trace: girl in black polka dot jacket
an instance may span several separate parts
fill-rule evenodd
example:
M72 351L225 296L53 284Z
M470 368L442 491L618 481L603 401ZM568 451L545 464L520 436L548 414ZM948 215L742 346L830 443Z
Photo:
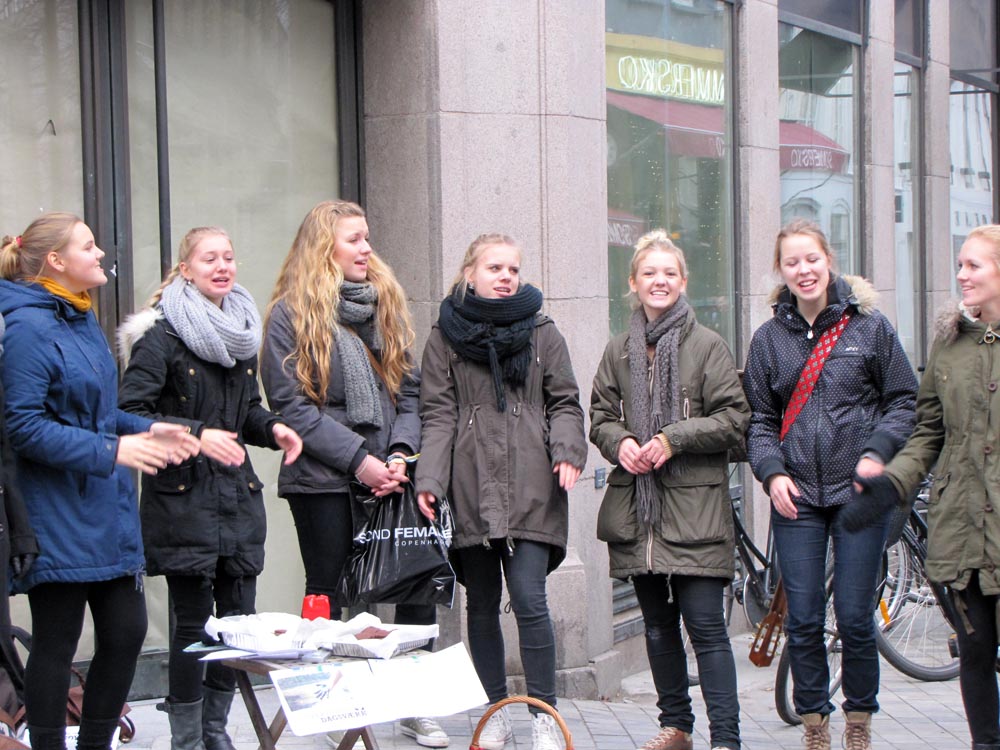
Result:
M824 646L825 606L825 562L830 541L834 550L834 604L843 647L843 692L847 726L844 748L870 749L870 715L877 711L878 663L872 610L886 528L885 521L857 532L848 532L837 521L841 510L856 496L855 476L876 476L904 443L915 423L916 378L890 322L874 308L876 292L864 278L833 274L831 253L826 238L815 224L797 220L778 233L774 263L784 282L774 293L774 316L754 332L747 360L744 385L752 411L747 450L753 471L771 498L774 535L788 603L785 625L793 675L795 708L804 720L808 748L830 748L828 718L833 709L828 690L829 676ZM813 359L814 385L811 392L799 385L803 370L825 332L843 326L821 369ZM802 411L788 407L795 392Z

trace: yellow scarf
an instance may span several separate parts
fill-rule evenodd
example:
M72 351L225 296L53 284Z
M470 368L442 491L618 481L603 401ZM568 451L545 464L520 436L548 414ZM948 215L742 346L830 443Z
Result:
M71 292L50 277L43 276L39 276L35 281L43 287L50 293L55 296L66 300L72 304L75 309L81 312L88 312L92 307L92 300L87 290L77 295Z

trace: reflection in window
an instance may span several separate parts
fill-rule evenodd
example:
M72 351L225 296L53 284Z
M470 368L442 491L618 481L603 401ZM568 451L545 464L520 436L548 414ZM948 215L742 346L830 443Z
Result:
M969 83L952 80L951 85L949 129L951 162L963 179L952 179L950 195L952 212L954 219L951 229L954 261L965 237L972 228L982 222L981 217L992 217L994 203L992 187L993 151L993 111L996 95ZM957 293L957 281L952 277L952 291Z
M895 216L895 269L896 287L895 296L898 335L905 351L914 366L920 362L922 340L916 328L919 317L918 299L921 289L916 241L918 234L916 202L918 194L917 185L919 174L915 174L912 165L919 164L919 147L914 92L918 90L918 70L898 61L895 65L894 88L894 183L896 211Z
M608 173L608 235L610 326L613 334L626 330L630 311L625 299L630 258L635 242L645 231L663 226L685 252L689 268L688 297L701 323L713 328L734 344L731 133L727 73L730 62L730 5L716 0L694 0L690 3L642 4L621 0L608 0L606 7L608 33L606 37Z
M849 43L786 24L780 24L779 80L781 188L783 221L802 216L815 220L832 241L836 235L837 265L842 272L851 273L858 267L857 244L854 236L856 204L856 176L854 166L856 121L855 47ZM799 214L795 209L807 199L813 207L812 215Z

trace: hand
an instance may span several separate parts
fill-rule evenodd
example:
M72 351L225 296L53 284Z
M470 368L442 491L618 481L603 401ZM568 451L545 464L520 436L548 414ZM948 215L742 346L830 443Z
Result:
M434 506L437 502L436 498L432 493L426 492L419 492L417 498L418 506L421 513L430 521L434 521L436 517L436 513Z
M557 463L552 472L559 475L559 486L563 489L569 491L573 488L581 473L581 469L578 468L565 461Z
M662 442L658 437L654 436L644 445L640 449L642 455L650 464L652 470L658 469L666 463L669 457Z
M387 464L387 469L397 482L401 484L408 482L408 471L407 464L403 461L394 461Z
M37 557L36 553L25 553L12 556L10 561L13 574L15 579L19 579L28 573Z
M862 457L857 465L855 472L856 477L869 478L880 476L884 470L884 464L869 457ZM861 485L856 480L853 484L855 492L860 494L863 490Z
M898 506L903 505L904 499L899 494L889 477L881 472L874 476L857 476L856 484L861 486L862 492L856 495L838 512L837 520L848 532L856 532L879 523L884 523L889 514Z
M276 442L285 454L284 465L289 465L295 462L301 453L303 445L300 437L293 429L282 423L275 423L273 428L272 433Z
M618 462L626 471L634 475L645 474L651 470L652 466L648 459L643 454L636 440L631 437L625 437L619 445L618 454Z
M184 425L164 422L155 422L150 426L150 431L157 441L170 448L170 456L168 460L172 463L179 464L194 456L198 455L201 449L200 439L190 433L190 428Z
M401 483L408 481L404 473L401 479L398 473L392 473L386 465L370 454L367 454L355 474L359 481L374 490L373 494L377 497L383 497L398 490Z
M245 450L237 439L237 433L214 428L203 428L201 435L201 441L202 453L209 458L227 466L241 466L245 459Z
M797 509L793 500L800 497L800 493L795 484L789 476L782 474L778 474L771 478L768 489L768 493L773 504L778 513L784 517L794 521L797 517Z
M136 469L146 474L155 475L159 469L165 468L171 460L172 451L161 441L156 439L151 431L137 434L120 436L118 444L116 463L129 468Z

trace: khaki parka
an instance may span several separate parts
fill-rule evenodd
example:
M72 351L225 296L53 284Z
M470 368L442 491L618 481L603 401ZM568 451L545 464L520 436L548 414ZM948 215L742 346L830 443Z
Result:
M458 549L501 539L513 544L522 539L550 544L549 570L555 569L565 556L568 532L568 498L552 468L562 461L583 469L587 453L582 406L566 343L551 319L538 314L531 346L534 354L524 386L516 389L507 385L507 411L497 411L496 395L488 366L463 359L448 344L437 325L433 328L423 351L420 411L422 421L421 456L416 469L415 490L450 499L454 516L453 548Z
M597 538L608 543L611 577L623 579L642 574L675 574L732 578L734 570L734 533L727 476L728 452L740 445L749 422L750 413L731 354L724 340L715 332L697 323L693 309L688 315L679 346L682 419L659 430L668 438L674 455L657 473L662 495L660 520L648 528L638 522L633 476L618 464L612 470L597 521ZM615 336L608 344L593 383L590 439L610 463L617 464L619 443L628 436L640 441L630 427L631 382L627 349L629 333Z
M955 305L939 317L936 336L916 399L917 425L905 446L884 470L902 496L907 497L931 469L934 475L928 509L929 534L926 567L929 579L965 590L973 570L979 570L979 582L984 596L1000 595L1000 389L1000 338L987 332L987 324L969 318Z

